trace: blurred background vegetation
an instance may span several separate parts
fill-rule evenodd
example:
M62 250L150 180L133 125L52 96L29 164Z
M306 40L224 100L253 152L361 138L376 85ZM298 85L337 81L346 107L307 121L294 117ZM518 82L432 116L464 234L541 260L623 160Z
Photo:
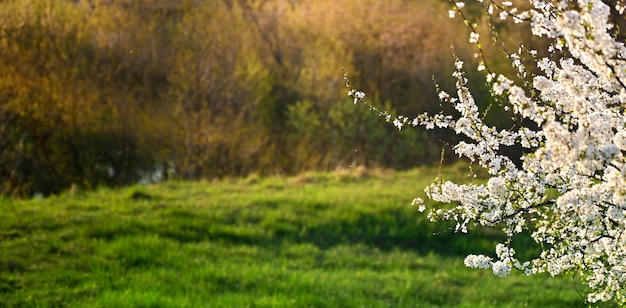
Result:
M207 179L254 174L291 174L309 170L325 170L360 166L402 169L439 162L444 141L452 138L447 132L410 129L399 131L365 108L354 106L348 97L342 74L347 71L354 87L366 91L369 102L391 112L411 116L423 111L437 112L442 108L435 92L433 75L443 88L453 92L453 51L467 63L477 63L476 50L467 43L468 31L461 21L448 19L449 2L442 0L220 0L1 0L0 5L0 185L2 195L25 196L56 193L74 186L90 189L100 186L115 186L160 179ZM468 65L468 78L483 109L491 104L483 75ZM491 65L506 70L506 61L499 61L495 47L486 46L486 53L495 60ZM496 108L488 114L493 121L506 121L507 116ZM477 10L469 7L470 18L481 24ZM514 31L505 26L498 31Z

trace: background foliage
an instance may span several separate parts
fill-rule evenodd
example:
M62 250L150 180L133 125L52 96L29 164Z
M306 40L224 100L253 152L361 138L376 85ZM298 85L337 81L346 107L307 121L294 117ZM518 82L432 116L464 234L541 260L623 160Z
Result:
M419 131L397 131L366 110L354 107L346 98L342 67L350 74L352 84L368 91L370 101L391 111L409 115L440 108L431 76L439 76L443 88L454 86L445 82L452 71L452 43L456 54L468 61L476 61L465 43L467 29L448 20L445 1L362 0L272 1L227 0L221 1L8 0L0 2L0 119L0 188L3 195L21 196L56 193L74 185L88 189L103 185L115 186L162 178L198 179L251 174L290 174L307 170L326 170L358 165L404 168L440 161L441 140L450 140L440 132L427 135ZM478 84L476 98L485 98L483 106L488 106L487 91ZM493 117L498 121L507 118L498 113Z

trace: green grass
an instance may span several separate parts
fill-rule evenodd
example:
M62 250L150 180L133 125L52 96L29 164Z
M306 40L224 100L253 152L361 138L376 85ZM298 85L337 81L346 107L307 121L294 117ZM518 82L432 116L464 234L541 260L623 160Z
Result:
M87 193L66 194L39 200L0 200L0 306L149 307L436 307L448 306L469 307L585 307L572 277L552 278L546 276L526 277L518 273L504 279L494 277L489 271L467 269L462 265L464 255L470 253L491 253L498 234L492 230L471 230L468 235L453 234L450 225L431 224L409 204L414 197L423 195L423 189L437 174L435 169L419 169L406 172L364 172L360 170L330 173L312 173L290 178L265 178L253 177L243 180L191 183L174 182ZM462 178L464 174L455 167L444 170L446 178Z

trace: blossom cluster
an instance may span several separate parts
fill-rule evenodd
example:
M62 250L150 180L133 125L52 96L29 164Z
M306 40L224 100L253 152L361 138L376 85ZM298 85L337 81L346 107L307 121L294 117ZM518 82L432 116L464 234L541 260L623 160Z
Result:
M523 49L507 55L517 72L519 84L512 78L494 73L481 61L478 69L487 71L486 83L490 86L492 96L524 124L510 129L498 129L486 123L467 85L463 61L457 60L454 75L456 82L456 94L439 91L440 100L451 105L459 112L456 116L425 113L411 119L407 117L386 118L400 129L403 125L448 128L465 137L454 146L455 153L485 168L490 176L485 184L462 184L438 180L426 189L428 197L438 202L455 204L451 207L430 209L428 216L432 221L451 220L457 222L456 231L467 232L468 225L485 226L501 226L508 240L495 246L495 257L470 255L464 260L467 266L477 268L491 268L496 276L506 276L514 269L529 274L546 272L552 275L578 272L590 288L588 302L615 300L619 304L626 304L626 143L626 47L617 37L616 30L611 21L611 9L620 14L625 8L622 0L613 8L599 0L554 1L528 0L525 9L519 9L510 1L475 0L483 3L486 13L499 18L529 23L532 34L552 41L547 52L558 52L560 57L536 57L537 51L529 51L537 70L529 73L522 62ZM530 260L519 260L511 246L513 235L528 231L543 250L539 256ZM525 150L521 157L509 157L500 149L520 144ZM453 2L449 17L463 16L464 2ZM471 23L469 42L479 45L479 34ZM362 92L351 91L355 102L364 102ZM421 211L424 203L416 199Z

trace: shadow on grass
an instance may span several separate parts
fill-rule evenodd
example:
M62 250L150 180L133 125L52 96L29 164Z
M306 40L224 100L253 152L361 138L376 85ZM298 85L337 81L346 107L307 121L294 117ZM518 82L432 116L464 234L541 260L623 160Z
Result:
M162 205L155 210L156 218L146 219L139 217L131 217L118 222L114 220L92 224L85 232L87 237L108 241L120 236L152 234L181 243L194 243L206 241L271 247L279 246L286 242L293 243L307 243L325 249L341 245L359 244L384 250L403 249L421 253L434 253L444 256L464 256L471 253L492 254L496 242L505 240L504 236L496 230L482 229L471 230L469 234L455 233L453 224L431 223L422 216L403 207L364 211L351 209L340 211L330 205L317 203L294 205L287 205L272 201L267 202L256 202L247 206L237 207L231 206L202 211L186 208L172 208ZM530 257L538 252L529 236L521 236L516 242L516 249L522 258Z

